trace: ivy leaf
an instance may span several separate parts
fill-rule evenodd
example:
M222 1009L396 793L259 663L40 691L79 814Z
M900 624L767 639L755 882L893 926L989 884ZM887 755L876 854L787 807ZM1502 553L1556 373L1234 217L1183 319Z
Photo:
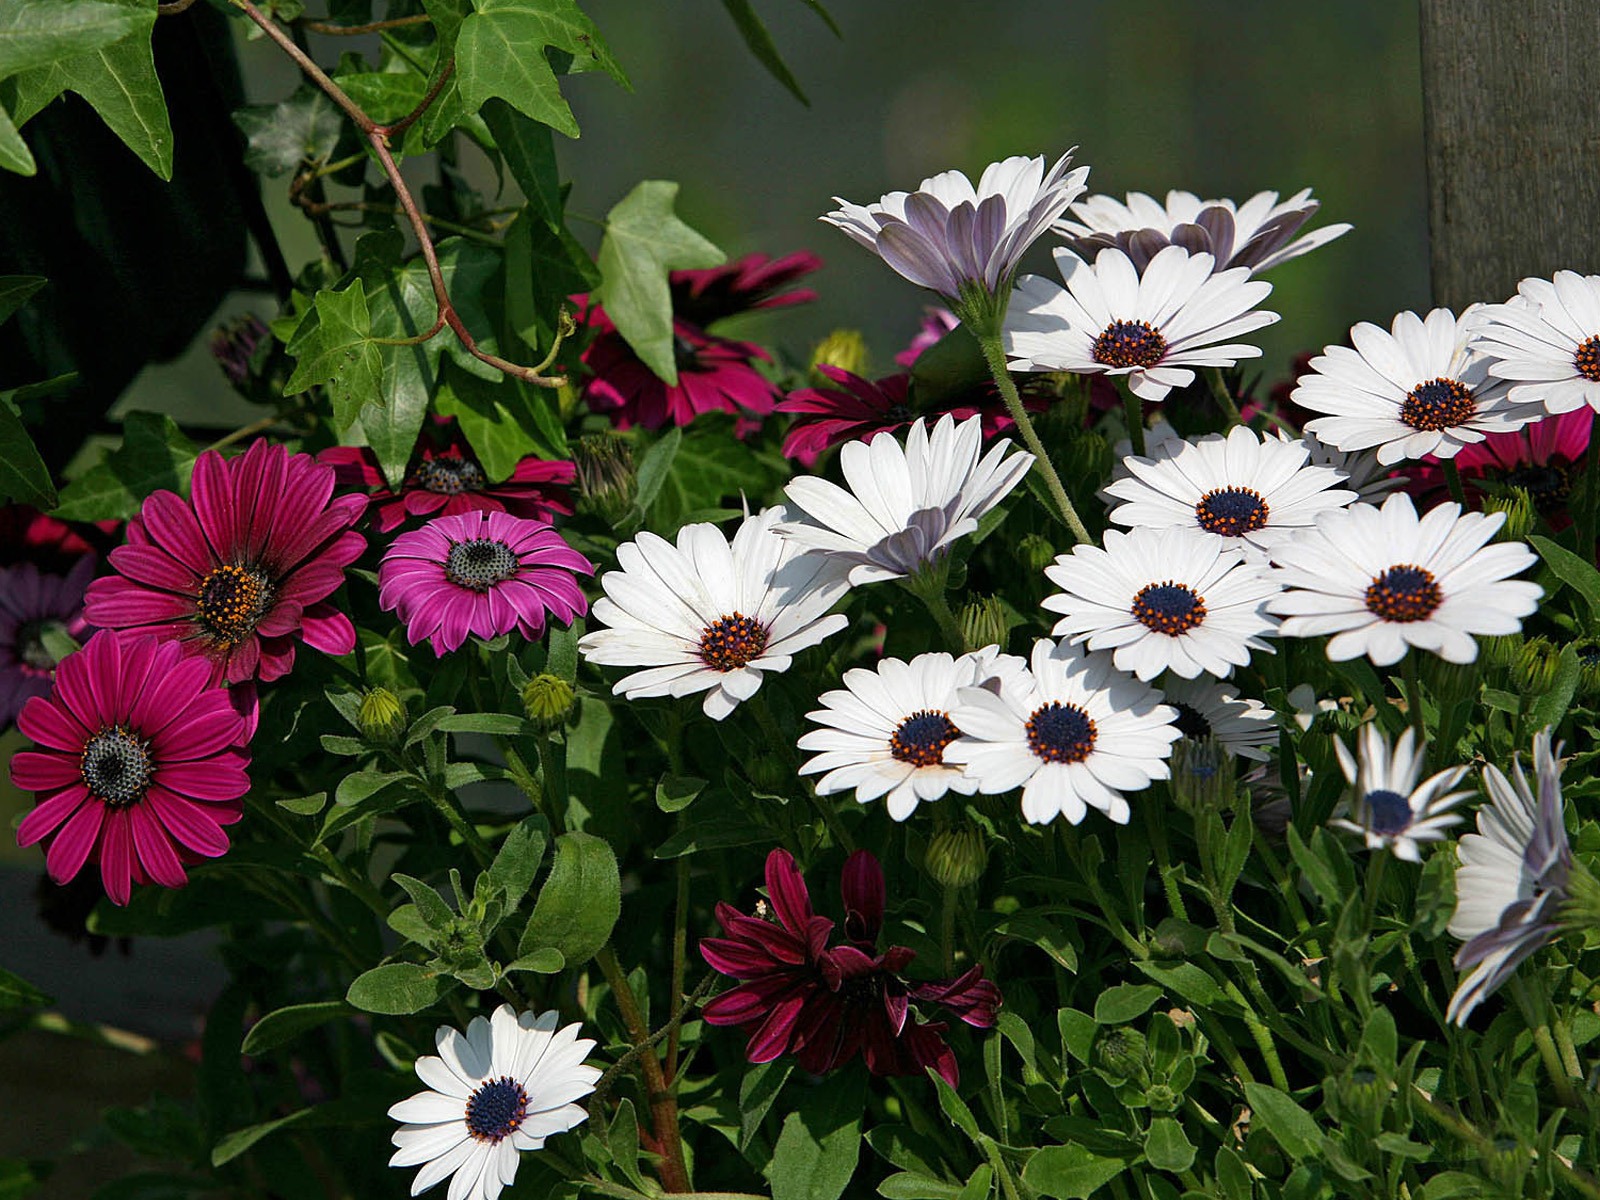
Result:
M674 205L679 185L671 181L643 180L606 215L607 228L597 259L602 278L598 294L619 332L654 374L670 385L677 385L673 340L673 319L668 274L675 269L712 268L726 259L722 251L675 216Z
M36 174L37 167L30 151L4 107L0 107L0 167L18 174L29 176Z
M736 26L748 49L773 77L803 104L809 107L809 101L795 77L784 62L769 32L749 0L723 0L723 4Z
M313 308L317 321L302 323L287 345L287 352L297 359L295 370L283 387L286 396L302 392L317 384L327 384L337 433L343 434L361 418L364 406L379 394L382 362L378 346L373 343L371 321L364 288L358 280L340 291L326 290L316 293Z
M595 27L571 0L477 0L474 12L462 21L456 40L457 86L467 111L476 112L492 97L500 97L515 109L575 139L579 134L578 124L561 93L546 47L571 55L568 73L602 69L626 89L630 84Z
M26 429L8 404L0 402L0 501L12 500L41 509L53 508L58 500L49 472Z
M148 18L136 8L106 0L10 0L0 8L0 80L23 71L82 55L115 43L147 22Z
M134 412L125 417L123 445L65 487L53 515L60 519L81 521L126 520L137 514L145 498L156 490L184 491L199 450L166 414Z
M546 459L565 458L568 452L563 428L547 401L534 387L509 379L494 384L458 370L452 365L446 370L434 404L439 415L454 417L490 479L497 482L508 478L519 462L530 453Z
M537 216L552 230L561 230L564 214L553 140L549 126L529 119L501 99L491 98L484 103L481 113L512 176L528 200L528 211Z
M303 84L287 99L275 105L252 106L235 111L232 119L246 137L245 164L254 170L272 176L281 176L297 170L302 164L322 165L355 149L357 144L354 132L343 113L323 92L309 84Z
M529 206L513 220L505 236L505 300L507 325L536 354L547 350L554 340L560 313L569 295L594 289L601 277L588 253L563 225L554 230Z

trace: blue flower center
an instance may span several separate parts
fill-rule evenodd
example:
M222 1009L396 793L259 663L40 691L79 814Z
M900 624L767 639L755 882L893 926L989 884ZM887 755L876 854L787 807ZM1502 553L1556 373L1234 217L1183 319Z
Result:
M1131 614L1149 629L1170 636L1178 636L1200 625L1206 617L1206 607L1202 598L1186 585L1166 581L1160 584L1150 584L1139 591L1132 602Z
M1037 709L1025 724L1028 744L1033 754L1048 763L1074 763L1084 761L1093 750L1097 735L1096 725L1084 709L1076 705L1052 702Z
M905 719L890 737L891 754L894 758L921 767L942 765L944 749L959 736L959 731L945 713L931 710L922 710Z
M1365 799L1371 829L1376 833L1384 835L1395 835L1408 828L1412 820L1412 813L1407 797L1393 791L1380 789L1369 792Z
M1442 603L1443 597L1434 576L1426 569L1408 563L1391 567L1375 577L1364 593L1366 608L1386 622L1409 623L1428 619Z
M1212 726L1208 719L1198 710L1184 702L1168 699L1167 703L1177 710L1178 716L1173 723L1185 738L1199 740L1212 735Z
M1119 320L1111 323L1094 341L1091 354L1095 362L1114 368L1152 367L1159 364L1169 345L1163 335L1148 322Z
M81 776L90 793L111 808L123 808L142 800L150 784L154 771L148 744L123 725L103 729L86 742L80 758Z
M1206 531L1226 537L1235 537L1259 530L1268 524L1270 508L1260 493L1251 488L1230 487L1211 490L1196 503L1195 510L1197 523Z
M460 456L448 455L425 460L418 468L414 477L414 484L428 491L445 495L457 495L470 491L483 491L486 485L486 478L480 466L475 462Z
M1434 378L1418 385L1407 394L1402 402L1399 415L1402 422L1415 429L1425 431L1440 431L1466 424L1477 413L1471 390L1457 380L1445 378Z
M470 1133L476 1140L498 1143L521 1126L527 1115L529 1098L523 1087L510 1077L503 1076L482 1084L467 1100L465 1122Z
M483 592L515 575L519 566L518 556L506 543L497 539L482 538L452 544L446 558L444 573L449 582L474 591Z

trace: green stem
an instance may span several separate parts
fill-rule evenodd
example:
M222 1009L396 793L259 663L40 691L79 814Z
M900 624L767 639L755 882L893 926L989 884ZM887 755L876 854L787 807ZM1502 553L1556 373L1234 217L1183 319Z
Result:
M1186 907L1172 865L1164 816L1158 814L1155 806L1146 804L1145 809L1148 828L1159 874L1166 897L1170 914L1180 921L1188 921Z
M1122 397L1124 409L1125 421L1127 425L1133 454L1142 457L1146 454L1146 443L1142 401L1132 393L1125 380L1118 378L1117 387Z
M1364 926L1369 936L1373 933L1373 926L1379 897L1381 893L1384 873L1391 855L1387 849L1381 848L1370 852L1368 869L1366 874L1365 915Z
M1419 757L1426 753L1427 743L1422 694L1418 675L1417 658L1420 651L1409 648L1402 662L1402 671L1407 703L1408 715L1415 734L1416 744L1415 750Z
M999 1146L992 1138L985 1136L982 1140L982 1146L999 1182L1005 1200L1020 1200L1020 1194L1009 1166L1004 1159Z
M945 593L946 570L922 572L905 579L906 586L922 603L934 620L952 653L958 655L962 653L965 647L963 635Z
M541 808L554 827L558 820L564 823L568 807L569 796L566 775L566 742L556 743L548 733L539 733L535 738L541 773Z
M1548 997L1541 994L1536 997L1527 980L1515 975L1510 982L1510 989L1532 1034L1541 1062L1555 1092L1558 1103L1574 1112L1581 1112L1581 1102L1576 1093L1551 1033Z
M1465 493L1458 466L1453 458L1447 458L1442 460L1443 471L1451 499L1465 510L1467 506Z
M948 884L943 887L941 911L941 945L943 969L946 976L954 976L954 937L959 889Z
M455 798L447 790L424 779L423 784L429 798L451 828L470 849L480 868L485 869L493 862L493 853Z
M1229 427L1243 423L1242 415L1234 399L1230 394L1220 368L1208 368L1203 371L1212 396L1227 418Z
M675 863L676 884L671 985L672 1004L676 1010L682 1001L685 983L687 959L687 928L690 900L689 856L680 854ZM678 1065L680 1036L679 1029L676 1025L669 1035L664 1075L668 1083L676 1078ZM681 831L685 822L681 812L677 824Z

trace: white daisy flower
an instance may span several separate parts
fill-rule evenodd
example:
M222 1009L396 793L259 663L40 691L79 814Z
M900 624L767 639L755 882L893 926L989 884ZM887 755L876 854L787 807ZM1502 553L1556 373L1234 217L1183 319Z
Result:
M1261 762L1269 761L1279 739L1279 721L1274 711L1253 698L1239 696L1236 688L1219 682L1170 678L1162 681L1161 689L1165 702L1178 712L1174 723L1184 738L1196 742L1209 739L1226 753Z
M1115 823L1127 824L1131 812L1123 793L1142 790L1154 780L1168 778L1172 743L1182 735L1173 723L1176 711L1161 702L1161 693L1116 671L1106 656L1093 656L1067 643L1041 639L1034 644L1027 686L993 692L979 687L963 688L951 717L963 735L945 749L945 762L965 764L983 794L998 794L1022 787L1022 813L1030 823L1045 823L1062 814L1074 825L1082 821L1089 806L1105 812Z
M452 1175L449 1200L493 1200L515 1180L519 1152L541 1149L549 1136L572 1129L586 1119L588 1113L575 1102L591 1093L602 1072L583 1063L596 1042L578 1037L582 1025L574 1023L558 1030L559 1014L554 1010L516 1015L510 1005L501 1005L490 1018L474 1017L464 1034L444 1025L436 1031L437 1056L422 1056L415 1063L416 1072L429 1089L391 1106L388 1115L405 1123L391 1137L397 1149L388 1164L395 1167L423 1166L410 1186L413 1197Z
M617 548L618 568L600 577L605 596L594 603L591 618L610 627L584 634L578 648L588 661L605 666L643 667L619 680L612 690L629 698L706 693L702 709L711 719L722 720L760 688L765 671L788 671L794 655L846 627L847 616L827 613L850 587L839 564L803 553L803 547L774 532L783 509L774 508L744 519L730 544L714 524L689 524L678 531L675 544L648 532Z
M1111 650L1116 667L1148 682L1166 670L1189 680L1203 673L1222 678L1249 662L1252 650L1272 651L1262 637L1276 631L1277 620L1266 612L1266 601L1281 589L1257 564L1244 562L1244 552L1191 527L1176 526L1163 529L1137 528L1128 533L1107 531L1104 549L1081 544L1044 569L1047 577L1064 590L1043 600L1044 609L1064 614L1051 631L1093 651Z
M1350 504L1357 494L1345 488L1340 473L1331 467L1309 466L1309 450L1302 441L1260 435L1241 425L1226 434L1210 434L1178 447L1166 442L1155 457L1131 457L1123 460L1131 476L1108 485L1105 494L1121 502L1108 514L1119 525L1158 528L1176 526L1197 527L1233 546L1268 549L1292 530L1310 526L1321 513Z
M1262 353L1258 347L1240 343L1218 344L1279 321L1278 314L1255 309L1271 290L1271 284L1252 280L1244 267L1213 274L1213 257L1171 246L1156 255L1141 274L1122 250L1102 250L1092 265L1063 248L1054 254L1066 288L1040 275L1020 278L1004 324L1003 343L1012 369L1125 375L1132 393L1147 401L1162 401L1171 389L1193 383L1196 367L1228 367Z
M881 660L873 671L856 667L843 675L844 688L821 695L822 708L807 714L808 719L826 727L805 733L797 742L801 750L821 751L799 768L802 775L826 772L815 787L820 796L853 789L860 804L884 797L889 814L896 821L906 820L921 802L937 800L950 791L971 796L978 783L959 766L945 762L944 750L961 734L948 715L956 705L959 687L987 686L998 693L1003 680L995 673L998 659L1008 678L1019 676L1027 666L1019 656L1002 655L992 646L988 652L954 657L947 653L922 654L909 663L891 658Z
M1295 235L1319 208L1308 187L1279 203L1277 192L1260 192L1239 206L1229 199L1203 200L1189 191L1169 191L1164 205L1145 193L1129 193L1124 202L1100 194L1071 205L1072 215L1051 227L1078 253L1088 257L1111 245L1126 252L1140 269L1169 244L1213 255L1218 269L1244 267L1258 274L1330 242L1352 228L1348 223L1329 225L1294 240Z
M785 489L790 511L775 531L798 546L847 567L852 586L904 577L946 555L953 542L976 531L979 521L1021 482L1035 459L1026 452L1011 453L1012 443L1000 439L982 458L982 419L976 415L958 424L946 413L929 432L921 417L910 426L904 445L892 436L881 435L868 442L851 442L840 448L839 464L849 490L814 476L794 478Z
M1518 295L1505 304L1485 306L1471 347L1493 359L1488 369L1492 375L1509 383L1512 402L1541 404L1552 415L1588 406L1600 412L1600 275L1583 275L1564 269L1548 280L1527 277L1518 284Z
M1364 654L1378 667L1396 664L1411 646L1434 652L1449 662L1466 663L1477 658L1475 636L1511 634L1520 631L1521 619L1534 612L1544 591L1536 583L1508 578L1532 566L1538 558L1523 542L1488 543L1504 521L1504 514L1463 513L1456 503L1441 503L1419 518L1409 494L1395 493L1379 508L1364 504L1322 515L1313 529L1301 531L1272 548L1274 575L1287 590L1269 602L1270 610L1284 616L1280 637L1331 636L1326 650L1331 661L1344 661Z
M1505 983L1524 959L1555 938L1560 929L1559 910L1566 901L1573 860L1564 824L1559 747L1552 751L1549 729L1533 739L1537 797L1516 759L1511 780L1493 765L1485 767L1483 779L1491 803L1477 810L1477 832L1464 835L1456 845L1460 864L1454 881L1458 904L1447 929L1465 943L1454 956L1457 970L1470 969L1458 984L1447 1011L1447 1020L1464 1025L1475 1007Z
M820 218L879 256L901 276L958 304L973 286L992 296L1005 296L1024 253L1084 190L1089 168L1070 169L1072 150L1046 170L1044 157L1012 157L988 166L975 186L961 171L948 171L923 180L916 193L887 193L876 203L862 206L834 197L840 208Z
M1390 744L1375 722L1369 722L1358 732L1358 759L1339 738L1331 739L1344 775L1355 794L1329 824L1336 828L1363 836L1368 850L1389 849L1399 860L1421 862L1419 843L1444 839L1444 831L1463 819L1449 810L1471 794L1471 790L1451 791L1467 772L1465 765L1446 769L1418 783L1426 747L1417 747L1413 729L1407 728L1391 751Z
M1305 429L1325 443L1347 451L1375 450L1378 463L1385 465L1424 457L1452 458L1463 446L1481 442L1487 434L1513 431L1546 415L1542 406L1510 402L1507 384L1489 375L1489 360L1467 345L1479 318L1474 305L1458 320L1449 308L1434 308L1425 319L1410 311L1395 315L1389 332L1363 321L1350 329L1354 349L1334 345L1310 360L1310 373L1301 376L1290 399L1306 409L1325 414L1307 422Z
M1359 503L1376 504L1409 481L1408 476L1392 473L1390 468L1381 464L1373 451L1345 451L1325 444L1307 431L1301 438L1309 453L1308 463L1313 466L1330 467L1340 473L1342 486L1355 492ZM1290 441L1280 430L1276 436Z

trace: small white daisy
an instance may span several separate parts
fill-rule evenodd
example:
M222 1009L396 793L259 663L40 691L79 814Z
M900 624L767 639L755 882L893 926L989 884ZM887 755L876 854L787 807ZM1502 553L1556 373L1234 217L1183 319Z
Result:
M1354 793L1350 801L1329 824L1336 828L1363 836L1368 850L1389 849L1399 860L1421 862L1418 843L1443 840L1445 830L1463 819L1449 810L1471 794L1471 790L1451 791L1467 772L1465 765L1447 769L1417 783L1424 760L1423 748L1417 748L1413 729L1407 728L1391 751L1390 744L1375 722L1369 722L1358 731L1358 759L1338 737L1332 740L1342 770Z
M1308 463L1313 466L1331 467L1342 475L1341 486L1356 492L1358 503L1376 504L1409 481L1408 476L1392 473L1390 468L1380 464L1376 454L1371 451L1345 451L1324 444L1307 431L1301 438L1309 453ZM1278 436L1287 441L1288 437L1279 431Z
M1491 358L1489 373L1509 383L1512 402L1541 404L1552 415L1588 406L1600 412L1600 275L1583 275L1563 269L1550 280L1527 278L1518 283L1518 295L1505 304L1485 306L1472 347Z
M813 476L794 478L785 489L790 511L775 531L798 546L847 567L852 586L906 577L947 554L953 542L976 531L979 521L1021 482L1035 459L1025 452L1010 453L1013 445L1002 438L982 458L982 418L974 416L958 424L946 413L929 432L921 417L910 426L904 445L892 436L880 435L869 442L851 442L841 448L838 461L848 489Z
M1450 1000L1446 1019L1463 1026L1476 1006L1505 983L1524 959L1554 939L1560 931L1559 912L1566 900L1573 861L1564 822L1559 747L1552 751L1549 729L1536 735L1533 747L1537 797L1517 760L1510 780L1491 764L1482 777L1491 802L1477 810L1477 832L1464 835L1457 844L1459 864L1455 879L1457 906L1447 929L1465 943L1454 956L1457 970L1469 969Z
M1089 256L1112 245L1129 254L1140 269L1168 244L1180 245L1192 253L1205 252L1214 255L1218 269L1245 267L1258 274L1327 243L1353 228L1347 223L1328 225L1295 240L1295 235L1319 208L1308 187L1279 203L1277 192L1260 192L1239 206L1229 199L1203 200L1189 191L1169 191L1164 205L1145 193L1128 193L1125 202L1100 194L1071 205L1072 216L1052 226L1080 255Z
M578 648L588 661L605 666L643 667L616 682L613 691L629 698L706 693L702 710L713 719L722 720L760 688L764 672L789 670L792 656L846 627L848 618L828 612L850 587L839 565L821 556L806 556L801 546L780 536L773 530L783 510L774 508L744 519L730 544L714 524L688 524L678 531L675 544L647 532L617 548L618 569L604 573L599 583L606 594L593 605L592 618L610 627L584 634Z
M1300 531L1271 550L1275 577L1287 590L1269 603L1270 610L1286 617L1279 634L1286 637L1330 636L1328 658L1339 662L1365 654L1377 666L1396 664L1411 646L1434 652L1450 662L1465 663L1477 658L1476 636L1518 633L1523 618L1534 612L1544 590L1536 583L1508 578L1532 566L1538 558L1523 542L1488 543L1504 521L1504 514L1463 513L1456 503L1441 503L1419 518L1409 494L1395 493L1380 508L1362 504L1321 516L1314 529Z
M1055 258L1066 288L1040 275L1020 278L1005 322L1003 342L1012 369L1126 375L1132 393L1150 402L1162 401L1171 389L1193 383L1196 367L1228 367L1262 353L1256 346L1225 341L1277 322L1278 314L1255 309L1271 290L1271 284L1252 280L1248 270L1241 268L1214 273L1212 257L1171 246L1156 255L1141 274L1122 250L1102 250L1092 266L1066 249L1056 251Z
M1260 435L1241 425L1224 436L1215 433L1178 446L1165 442L1154 457L1124 459L1130 477L1108 484L1104 494L1121 501L1108 515L1119 525L1155 528L1176 526L1197 527L1233 545L1268 549L1291 530L1310 526L1321 513L1350 504L1357 494L1343 487L1342 475L1331 467L1309 466L1309 450L1302 441Z
M588 1116L576 1102L591 1093L602 1072L583 1063L596 1042L578 1037L582 1025L574 1023L558 1030L558 1012L515 1014L510 1005L501 1005L490 1019L475 1016L464 1034L443 1025L436 1032L437 1056L422 1056L414 1063L418 1076L430 1088L390 1107L388 1115L405 1123L391 1137L397 1149L388 1164L395 1167L423 1166L410 1186L413 1197L452 1175L449 1200L493 1200L516 1179L519 1152L541 1149L549 1136L572 1129Z
M978 783L959 766L945 763L944 751L960 734L948 715L956 705L958 688L989 685L996 692L1003 682L995 674L996 659L1005 659L1004 668L1010 678L1025 670L1025 661L1014 655L928 653L911 660L882 659L873 671L857 667L843 674L844 689L822 694L822 708L807 714L808 719L826 727L809 731L798 740L799 749L820 752L799 768L802 775L826 772L815 787L820 796L854 789L857 802L866 803L883 796L892 819L905 821L921 802L937 800L949 791L971 796Z
M1089 167L1070 170L1072 150L1046 170L1044 157L1011 157L986 167L976 186L960 171L947 171L923 180L916 193L892 192L866 207L835 197L840 209L820 217L878 256L905 278L958 304L973 287L998 298L1007 294L1023 254L1085 189Z
M1236 688L1226 684L1204 680L1187 680L1173 677L1162 681L1161 689L1166 703L1178 713L1174 723L1184 738L1197 742L1208 738L1226 753L1262 762L1268 761L1279 740L1279 721L1274 711L1253 698L1240 697Z
M1306 409L1325 414L1307 422L1305 429L1324 443L1348 451L1374 450L1383 466L1424 457L1452 458L1463 446L1481 442L1487 434L1513 431L1545 415L1543 406L1509 401L1507 384L1489 376L1489 360L1467 346L1479 316L1471 307L1458 320L1448 308L1435 308L1424 319L1409 311L1395 315L1389 332L1363 321L1349 331L1354 348L1331 346L1309 362L1310 373L1301 376L1290 399Z
M1089 806L1105 812L1115 823L1127 824L1131 812L1123 793L1142 790L1154 780L1168 778L1172 743L1182 735L1173 723L1176 711L1161 702L1161 693L1116 671L1106 656L1091 656L1067 643L1041 639L1034 644L1027 686L993 692L980 687L962 688L951 718L964 735L945 749L945 762L965 764L983 794L999 794L1022 786L1022 813L1030 823L1045 823L1062 814L1074 825L1082 821Z
M1249 662L1252 650L1272 651L1262 637L1276 631L1277 620L1266 612L1266 601L1281 589L1257 564L1244 562L1244 552L1191 527L1176 526L1163 529L1137 528L1128 533L1107 531L1104 549L1081 544L1044 569L1047 577L1064 590L1043 600L1044 609L1064 614L1051 631L1093 651L1111 650L1116 667L1148 682L1166 670L1189 680L1203 673L1222 678Z

